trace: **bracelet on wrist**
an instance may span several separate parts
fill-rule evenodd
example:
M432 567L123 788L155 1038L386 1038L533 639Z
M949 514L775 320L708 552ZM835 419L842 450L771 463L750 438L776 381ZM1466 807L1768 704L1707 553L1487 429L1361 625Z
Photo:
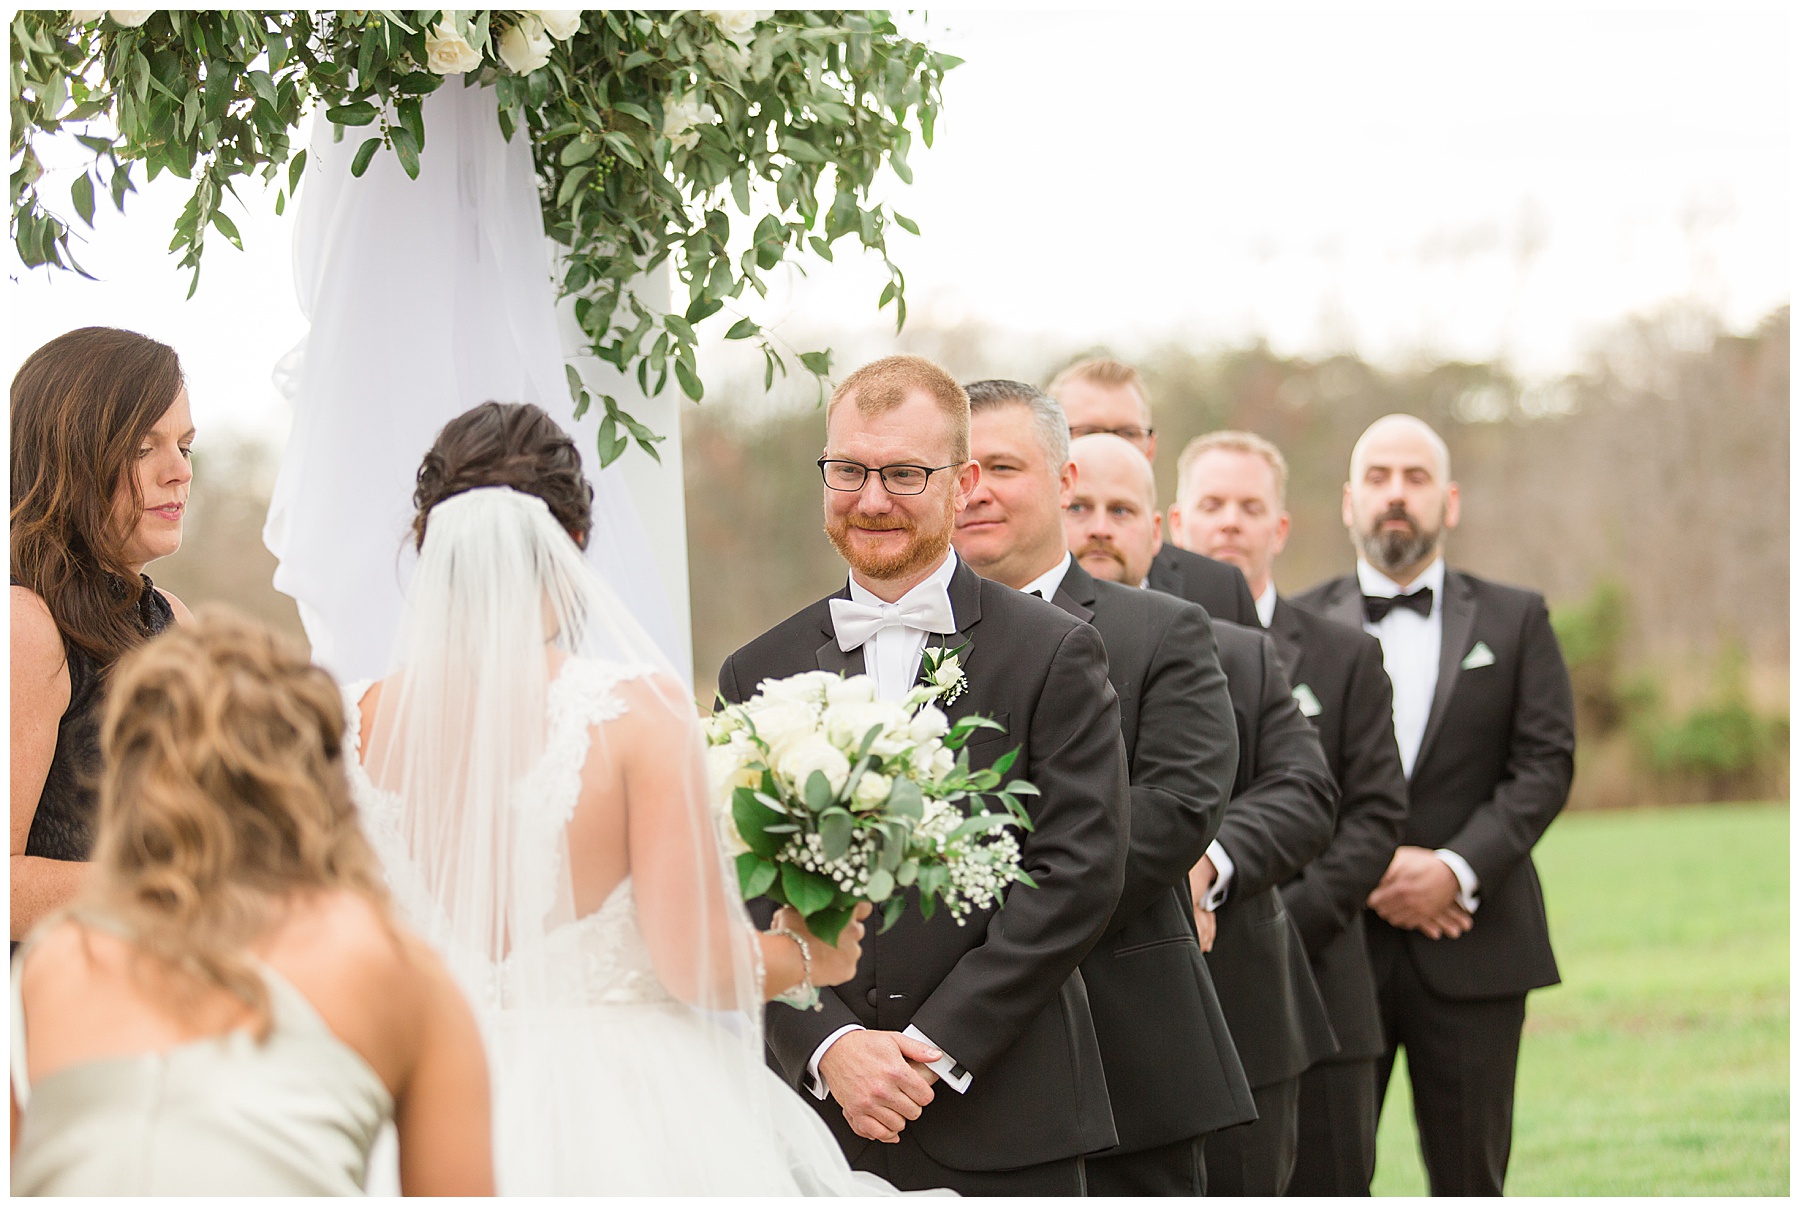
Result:
M798 932L777 923L767 933L784 936L794 941L800 953L802 962L802 978L799 984L775 996L774 1000L782 1002L797 1009L810 1010L821 1010L822 1006L818 989L812 984L810 947Z

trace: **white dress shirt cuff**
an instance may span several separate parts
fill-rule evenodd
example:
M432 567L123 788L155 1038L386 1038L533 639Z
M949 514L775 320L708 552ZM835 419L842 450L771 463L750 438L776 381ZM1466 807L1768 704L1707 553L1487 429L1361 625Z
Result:
M1479 880L1472 868L1462 856L1447 848L1439 848L1433 853L1452 870L1459 883L1458 904L1472 915L1478 907Z
M1235 865L1222 846L1215 840L1209 846L1205 855L1213 861L1217 874L1214 882L1200 907L1209 911L1216 911L1225 900L1235 871Z
M823 1100L828 1096L828 1090L819 1071L820 1062L827 1051L839 1038L853 1031L867 1029L859 1024L848 1024L829 1034L815 1050L808 1062L806 1083L808 1089L816 1099Z
M915 1026L909 1024L904 1030L903 1034L920 1042L928 1044L942 1053L939 1060L932 1062L927 1066L937 1073L943 1082L959 1094L965 1094L972 1081L972 1074L957 1063L950 1055Z

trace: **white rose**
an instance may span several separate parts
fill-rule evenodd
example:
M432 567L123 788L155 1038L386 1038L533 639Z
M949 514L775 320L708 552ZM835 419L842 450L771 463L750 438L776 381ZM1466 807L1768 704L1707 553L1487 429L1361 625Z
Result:
M499 54L503 63L516 74L527 75L548 62L554 43L541 21L535 16L528 13L502 35L499 45Z
M665 105L662 133L669 138L672 148L692 148L699 140L698 126L715 122L719 115L710 104L696 100L691 93L677 98L673 98ZM825 672L812 672L812 674L825 674Z
M834 794L841 791L849 775L850 763L843 753L822 736L813 735L796 743L787 750L777 763L778 772L791 783L797 792L802 792L813 771L823 772Z
M795 744L815 734L818 728L817 714L812 706L802 701L793 701L769 704L750 712L756 734L768 746L772 756L777 758Z
M848 749L857 749L871 728L880 725L885 735L896 730L904 737L906 720L904 713L893 705L877 701L865 703L848 704L827 708L824 718L826 734L836 743Z
M106 10L72 10L69 17L70 23L74 25L83 25L98 19L104 15Z
M868 810L884 802L892 789L893 781L890 777L874 772L865 772L858 782L852 796L853 804Z
M804 700L815 703L822 701L832 685L842 681L840 676L824 671L810 671L779 679L764 680L758 687L756 699L773 702L782 701Z
M703 10L703 16L714 23L733 42L743 42L754 30L756 25L774 15L773 10Z
M722 850L728 857L732 858L752 850L743 838L735 822L734 815L728 810L720 814L718 827Z
M531 10L532 14L541 22L544 29L554 38L560 41L570 39L579 31L581 22L581 10Z
M446 75L469 72L481 67L482 56L448 23L440 22L427 37L427 65L435 74Z
M109 14L115 23L126 28L135 28L143 25L156 10L108 10Z
M872 702L876 697L876 688L872 676L865 674L843 678L839 678L826 685L825 699L829 705L835 706L839 705Z
M946 716L940 709L928 704L921 708L909 723L909 732L916 741L924 742L941 737L949 731L949 724Z
M760 773L747 768L744 764L758 753L751 745L735 743L710 747L705 752L708 777L722 806L728 808L732 794L739 787L754 787L760 778Z
M939 746L932 756L931 770L934 776L940 778L948 774L954 769L956 762L956 755L946 747Z

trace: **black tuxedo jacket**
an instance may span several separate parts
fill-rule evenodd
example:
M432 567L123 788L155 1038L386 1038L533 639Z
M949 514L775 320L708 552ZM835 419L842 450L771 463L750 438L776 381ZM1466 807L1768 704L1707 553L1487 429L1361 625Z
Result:
M1261 627L1254 601L1242 572L1236 566L1180 548L1165 542L1153 560L1146 581L1150 588L1188 600L1205 608L1213 620L1225 620L1251 627Z
M1145 1151L1256 1118L1254 1103L1194 932L1190 908L1181 887L1217 832L1233 785L1238 752L1231 702L1205 609L1161 593L1096 580L1074 561L1052 602L1097 629L1105 643L1110 679L1117 693L1130 778L1130 842L1123 893L1104 938L1080 965L1094 1017L1121 1153Z
M1370 944L1403 943L1426 985L1441 998L1466 999L1512 997L1559 981L1531 848L1565 805L1573 771L1574 729L1571 682L1541 594L1446 570L1439 675L1421 746L1409 782L1409 815L1402 837L1405 844L1451 849L1466 860L1481 882L1472 928L1458 939L1433 941L1416 932L1395 930L1370 913ZM1362 626L1361 588L1354 574L1319 585L1295 601L1342 623ZM1484 665L1463 666L1479 644L1485 648Z
M1226 674L1238 730L1239 756L1233 794L1217 837L1234 864L1233 881L1217 913L1217 934L1207 960L1250 1085L1260 1087L1297 1076L1312 1064L1336 1053L1337 1045L1300 937L1284 904L1279 887L1325 849L1332 838L1337 792L1315 731L1297 707L1271 639L1259 630L1220 621L1213 626L1221 664Z
M961 648L966 690L945 711L952 721L976 713L997 721L1007 732L984 731L966 748L977 769L1020 746L1012 774L1030 780L1042 793L1026 799L1036 829L1021 837L1022 863L1040 887L1012 886L1001 909L973 913L960 926L941 910L927 922L912 892L904 916L885 934L869 933L856 977L822 993L824 1009L813 1013L771 1003L765 1027L773 1061L791 1085L800 1086L812 1053L831 1033L851 1023L897 1032L913 1024L974 1075L966 1095L940 1084L933 1101L906 1131L933 1160L956 1170L1006 1170L1111 1148L1117 1141L1087 993L1077 965L1101 938L1119 898L1125 868L1129 799L1117 695L1108 681L1105 650L1096 631L1045 600L984 580L960 562L947 589L959 631L942 644ZM727 701L745 700L763 680L816 669L854 674L865 670L861 648L844 655L837 646L827 601L822 599L730 655L719 673L720 690ZM804 1089L853 1162L868 1142L850 1131L835 1100L816 1101Z
M1385 672L1381 644L1373 635L1311 613L1278 596L1269 631L1302 712L1309 714L1340 793L1335 834L1328 848L1282 887L1285 903L1305 944L1340 1047L1337 1060L1377 1058L1385 1051L1374 980L1368 956L1363 919L1365 902L1388 867L1407 818L1407 786L1393 729L1391 684Z

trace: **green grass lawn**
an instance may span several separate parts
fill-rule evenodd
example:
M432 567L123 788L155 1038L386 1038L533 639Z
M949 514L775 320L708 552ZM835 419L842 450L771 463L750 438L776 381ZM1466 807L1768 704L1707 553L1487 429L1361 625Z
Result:
M1536 849L1563 985L1531 994L1520 1065L1507 1193L1529 1195L1786 1195L1789 1190L1789 829L1786 805L1711 805L1685 808L1567 815L1556 822ZM1375 1194L1416 1195L1425 1193L1406 1079L1398 1066L1379 1131Z

